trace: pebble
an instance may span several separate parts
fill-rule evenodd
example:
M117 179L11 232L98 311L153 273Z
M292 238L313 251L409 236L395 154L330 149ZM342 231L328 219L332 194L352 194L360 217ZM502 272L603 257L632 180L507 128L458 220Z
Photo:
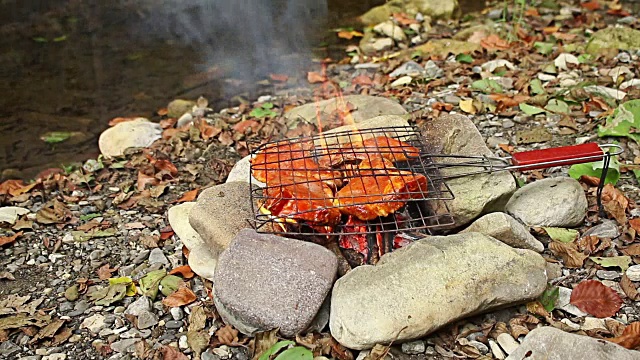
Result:
M175 320L171 320L166 322L165 327L168 329L178 329L184 325L182 321Z
M469 341L469 345L470 345L476 348L480 353L484 355L488 353L489 352L489 348L483 343L478 341Z
M85 319L84 320L81 325L81 328L85 328L89 329L92 333L99 333L100 329L101 330L108 325L105 323L105 316L104 316L100 314L95 314Z
M539 80L544 81L552 81L556 79L556 77L552 75L543 73L539 73L537 76Z
M640 265L633 265L628 268L626 272L627 277L632 281L636 282L640 282Z
M629 53L625 52L620 52L616 57L617 60L623 63L628 63L632 61L631 56Z
M609 270L597 270L596 272L596 276L601 279L608 280L613 280L618 278L622 275L617 271Z
M494 357L499 360L503 360L506 358L506 354L504 352L496 342L490 339L488 342L489 342L489 346Z
M445 103L449 103L454 105L458 105L460 103L461 99L458 97L454 95L446 95L443 100L444 100Z
M388 75L393 78L406 75L413 76L417 76L421 75L425 73L425 69L419 64L414 61L408 61L397 68Z
M506 333L501 333L503 334L498 335L496 340L502 349L508 354L510 354L516 350L519 345L519 344L510 334Z
M42 360L65 360L67 357L67 355L63 353L54 353L43 357Z
M181 335L183 336L180 336L178 344L179 348L184 350L185 349L189 348L189 346L187 340L187 336L185 335Z
M142 296L133 302L126 308L125 313L131 315L138 316L144 312L147 312L151 311L151 300L145 296Z
M139 341L139 339L133 338L131 339L125 339L113 342L110 346L113 351L120 353L124 353L133 352L133 349L135 345L135 343Z
M161 249L157 248L155 248L150 252L148 260L150 265L158 264L169 265L169 261L168 260Z
M138 329L146 329L154 326L158 324L158 317L154 313L144 310L146 311L141 311L139 315L137 317L137 321Z
M401 348L403 353L411 355L415 355L424 353L426 349L426 345L424 341L418 340L417 341L413 341L402 343Z
M217 355L212 353L210 348L206 351L201 354L201 360L218 360L221 358Z
M434 78L439 78L444 76L444 71L440 68L438 66L434 61L430 60L425 64L425 69L427 78L436 79Z
M374 50L379 51L390 49L394 45L394 41L390 38L379 38L374 41L371 45L371 46Z
M596 236L602 238L614 239L620 236L620 233L617 224L613 220L603 219L601 223L589 229L582 235L583 237L590 236Z
M90 306L90 305L86 300L77 301L74 307L74 311L71 312L67 315L73 317L83 314Z
M179 307L172 307L170 310L171 315L173 319L174 320L178 321L183 319L184 318L184 314L183 310Z
M506 129L511 128L512 128L516 125L515 124L512 120L507 119L503 121L502 126L502 127Z

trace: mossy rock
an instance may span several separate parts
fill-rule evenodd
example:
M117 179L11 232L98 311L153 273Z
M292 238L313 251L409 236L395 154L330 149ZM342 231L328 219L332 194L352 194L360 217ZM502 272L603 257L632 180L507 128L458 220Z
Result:
M464 53L470 53L481 50L481 45L469 42L449 39L435 39L429 41L426 43L416 47L406 50L406 54L410 55L419 52L423 57L432 55L442 57L442 58L446 57L450 54L456 55Z
M593 35L586 48L586 51L591 54L596 55L606 53L612 49L625 50L636 50L640 49L640 31L625 27L616 28L612 27L608 27L597 32Z
M361 16L360 20L366 25L375 25L387 20L394 13L405 13L410 16L414 16L418 13L428 16L434 19L448 19L460 16L460 9L457 0L446 1L438 0L391 0L385 4L374 8Z

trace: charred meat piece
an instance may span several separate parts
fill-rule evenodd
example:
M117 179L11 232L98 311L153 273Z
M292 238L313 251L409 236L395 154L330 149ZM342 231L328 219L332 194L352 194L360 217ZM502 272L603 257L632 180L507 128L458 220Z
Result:
M287 184L272 186L265 189L267 200L263 206L275 216L281 218L292 219L298 221L307 221L317 225L335 225L339 223L341 215L338 209L334 208L331 199L334 197L332 189L325 184L320 182L300 182L294 179L284 180Z
M370 138L360 142L355 142L337 149L332 149L318 158L318 163L320 167L327 168L335 167L347 162L358 160L365 160L378 157L381 157L393 162L401 161L405 161L419 156L419 149L405 142L384 136L377 136L379 137Z
M369 221L379 216L386 216L393 213L405 205L406 200L423 198L427 191L427 178L421 174L414 174L408 171L390 170L388 175L373 175L357 177L350 180L349 184L340 190L336 195L334 203L342 213L354 216L361 220Z
M298 142L296 143L289 143L277 144L268 147L257 153L255 157L251 159L252 169L252 174L256 179L269 185L281 185L294 184L294 182L287 183L288 180L296 180L295 183L321 181L334 188L340 185L340 173L333 171L319 168L318 164L312 160L310 153L313 143L305 142Z

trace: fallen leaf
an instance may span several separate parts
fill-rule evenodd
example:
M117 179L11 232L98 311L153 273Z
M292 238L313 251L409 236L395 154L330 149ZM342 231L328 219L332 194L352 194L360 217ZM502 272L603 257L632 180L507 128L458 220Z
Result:
M619 267L623 272L627 270L631 264L632 260L630 256L614 256L612 257L590 257L591 260L600 265L604 267Z
M66 320L56 319L38 331L38 332L29 342L30 344L34 344L43 339L53 337L62 326Z
M596 236L585 236L576 241L575 243L579 251L587 255L591 255L607 249L611 247L612 243L610 239L604 238L600 238Z
M230 325L225 325L216 331L215 334L216 337L221 344L231 346L238 343L238 331Z
M184 354L177 349L173 347L169 346L162 346L160 349L160 353L161 353L163 357L161 358L164 360L189 360L189 358Z
M549 286L545 290L541 296L539 301L546 311L552 311L555 309L555 305L559 297L559 287L555 286Z
M187 343L194 353L198 356L209 346L211 335L206 331L188 331L186 337L187 335Z
M434 102L436 103L432 104L432 108L439 111L451 111L453 108L453 104L440 102Z
M270 79L274 81L282 82L286 82L288 80L289 76L284 74L269 74Z
M199 130L201 135L204 140L207 140L214 137L219 135L222 131L222 129L209 124L204 120L202 120L197 123L197 127Z
M502 39L496 34L492 34L480 41L480 45L484 48L488 50L505 50L510 48L511 44L507 41Z
M53 224L62 223L66 221L72 217L71 211L67 208L65 204L55 199L54 200L41 209L36 213L36 221L42 224Z
M185 286L184 281L180 277L173 275L167 275L161 280L160 285L160 289L163 295L169 296L176 292L180 288Z
M16 280L14 275L7 271L0 271L0 280L7 280L14 281Z
M319 83L327 81L327 79L325 75L317 72L308 72L307 75L307 79L309 83Z
M158 160L153 163L155 169L159 172L163 172L163 174L167 174L171 176L171 177L175 177L178 173L178 170L175 165L168 160Z
M353 38L354 37L363 37L364 35L363 33L356 31L348 31L345 30L337 32L337 36L340 38L346 39L349 40Z
M110 265L107 263L99 268L97 271L98 276L100 280L105 280L111 278L113 272L117 271L118 268L110 268Z
M161 281L167 274L165 270L160 269L158 270L151 271L139 280L139 284L142 295L149 297L153 301L156 297L159 290L159 285Z
M116 117L109 121L108 125L110 126L114 126L117 124L138 119L138 117Z
M542 227L547 233L551 239L564 243L568 243L572 242L577 238L579 234L577 230L553 227Z
M623 274L620 282L620 286L625 294L632 300L635 301L639 301L640 299L640 294L637 289L633 283L626 274Z
M619 310L623 302L620 296L616 291L596 280L586 280L579 283L573 290L571 294L570 302L581 310L599 318L604 318L614 316Z
M258 121L254 120L243 120L234 125L233 128L236 132L244 134L245 132L246 134L247 129L251 129L251 132L254 133L259 129L261 125Z
M622 225L626 223L627 220L625 212L629 204L629 201L623 193L612 185L610 184L606 184L602 192L602 203L605 210L608 214L615 218L618 223Z
M232 133L229 131L224 131L219 135L218 140L223 145L228 146L232 145L234 141Z
M579 252L574 243L562 243L553 241L549 243L548 247L554 254L554 255L562 257L565 266L571 268L578 268L582 267L585 260L589 256Z
M0 195L4 195L9 194L13 190L19 189L26 185L24 183L22 180L7 180L1 183L0 184Z
M471 114L475 114L477 111L473 104L473 100L471 99L467 99L469 100L462 100L459 102L459 106L461 110L467 113Z
M197 299L195 293L188 288L182 287L169 296L162 300L162 302L165 306L172 307L177 307L189 304L193 302Z
M621 336L609 339L604 339L614 343L615 343L628 349L636 349L640 344L640 322L636 321L626 326Z
M148 175L144 172L142 170L138 172L137 183L137 190L141 191L145 189L148 185L153 186L158 185L159 181L156 177L152 175Z
M189 202L194 201L197 197L197 196L199 189L195 189L184 193L179 199L175 200L175 203Z
M275 345L278 341L277 332L278 334L278 328L272 330L260 332L255 334L254 339L250 344L250 349L251 347L253 355L252 359L257 360L267 351Z
M373 85L373 81L370 77L365 74L362 74L357 76L352 79L352 84L354 85L367 86L371 86Z
M24 232L19 232L17 233L16 233L12 236L0 237L0 246L3 246L7 244L10 244L16 241L16 239L22 235L23 233Z
M170 275L180 274L183 278L188 279L190 279L195 276L194 272L192 270L189 265L184 265L176 268L175 268L169 272L169 276Z
M640 218L634 218L636 219L631 219L629 220L629 224L636 232L640 232Z
M584 2L580 4L580 6L588 10L594 11L600 9L600 5L598 1L596 0L591 0L593 1Z

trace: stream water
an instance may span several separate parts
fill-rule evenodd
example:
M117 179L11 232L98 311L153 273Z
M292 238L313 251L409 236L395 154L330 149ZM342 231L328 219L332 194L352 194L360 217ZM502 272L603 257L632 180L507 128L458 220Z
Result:
M195 98L203 94L214 108L232 106L237 95L250 99L269 90L268 86L255 83L270 73L301 72L319 43L332 35L329 30L340 24L351 24L354 18L385 0L253 0L248 1L220 0L166 1L148 0L89 1L75 0L0 0L0 159L0 180L11 177L31 178L41 170L98 156L97 137L111 119L118 116L142 116L153 118L154 112L175 98ZM49 144L40 138L50 131L72 131L75 135L63 143Z

